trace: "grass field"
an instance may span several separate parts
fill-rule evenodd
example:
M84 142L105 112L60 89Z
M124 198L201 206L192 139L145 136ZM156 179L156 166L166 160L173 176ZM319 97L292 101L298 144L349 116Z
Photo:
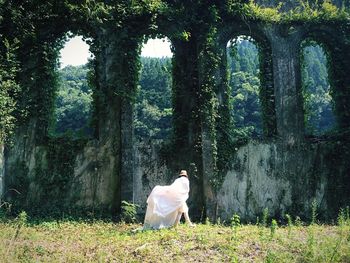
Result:
M204 224L199 224L194 227L182 225L176 228L153 231L139 231L135 233L131 231L141 226L136 224L117 223L98 221L93 222L71 221L43 221L35 224L27 222L25 217L14 220L8 220L0 223L0 262L161 262L350 262L350 224L348 220L341 220L337 226L312 224L308 226L295 225L279 226L274 222L268 227L252 225L240 225L238 220L231 226Z

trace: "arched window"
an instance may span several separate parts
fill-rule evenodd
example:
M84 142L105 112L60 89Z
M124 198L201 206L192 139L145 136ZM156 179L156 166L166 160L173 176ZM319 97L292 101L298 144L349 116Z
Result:
M92 111L92 91L89 85L87 76L90 69L89 60L92 56L89 50L89 45L84 41L82 36L68 36L65 44L60 53L59 66L57 71L59 87L56 95L53 126L51 129L51 134L57 136L69 133L75 137L88 136L92 134L92 131L90 127L90 122Z
M259 58L257 46L251 38L244 36L240 36L228 42L228 52L227 56L229 77L229 85L231 89L232 105L232 113L235 130L241 134L246 136L255 137L261 136L263 133L261 110L259 96L260 90L259 67Z
M321 135L333 128L335 125L335 117L333 113L333 101L331 95L329 79L328 77L327 60L326 52L322 46L313 41L304 41L302 44L302 81L304 104L306 135Z
M138 90L138 94L135 106L135 118L134 120L135 136L138 140L151 139L157 139L164 140L170 137L172 126L172 66L171 59L172 53L170 49L170 42L166 38L158 39L149 39L143 46L141 56L142 70L141 68Z

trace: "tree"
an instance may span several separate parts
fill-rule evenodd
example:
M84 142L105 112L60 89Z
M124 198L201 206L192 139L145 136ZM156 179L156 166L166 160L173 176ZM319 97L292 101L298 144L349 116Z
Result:
M321 46L311 42L311 45L307 46L302 50L304 59L303 64L303 90L305 114L306 132L310 134L320 135L334 127L335 119L333 112L333 103L330 91L330 85L328 80L327 65L327 58Z
M135 107L135 136L139 139L145 138L164 139L168 138L171 132L172 105L171 76L171 60L168 58L152 58L145 57L141 58L142 68L140 75L140 79Z
M81 132L86 135L91 133L91 129L89 127L89 123L91 116L92 91L87 82L87 74L89 70L87 64L82 66L68 66L60 70L59 71L59 81L60 85L57 94L55 106L55 122L53 134L58 135L62 134L68 131L75 132Z
M229 84L231 88L232 106L232 113L235 130L241 134L248 136L258 136L262 134L262 128L261 111L259 97L260 81L258 76L259 72L258 49L251 41L244 39L238 38L236 42L230 48L228 54L228 60L230 76L230 80Z

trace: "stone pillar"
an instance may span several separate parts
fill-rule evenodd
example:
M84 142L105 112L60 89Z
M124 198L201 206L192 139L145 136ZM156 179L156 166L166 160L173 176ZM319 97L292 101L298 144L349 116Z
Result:
M264 136L271 137L276 135L276 110L275 103L274 80L273 68L272 51L270 45L267 41L259 43L260 61L260 81L261 85L259 94L262 112L262 117Z
M228 159L227 150L230 145L230 138L228 137L232 128L232 123L230 99L230 94L227 75L227 65L226 42L221 42L218 40L212 43L206 43L200 57L200 76L201 92L203 99L201 108L203 109L202 120L202 148L203 170L203 188L206 210L206 215L211 221L215 222L218 216L217 192L220 188L226 174L226 165L230 160ZM216 100L217 105L212 103Z
M214 157L214 148L216 143L214 139L210 133L210 127L204 123L202 125L202 152L203 174L203 196L205 204L205 215L212 221L216 221L217 217L217 201L216 194L213 188L212 183L213 176L217 176L216 165L216 161Z
M121 39L118 46L116 46L114 52L119 53L118 60L118 80L116 93L120 102L120 172L120 201L124 200L130 202L134 202L134 193L133 189L134 181L134 152L133 148L134 140L133 125L134 105L136 94L136 90L138 82L139 67L137 67L139 54L138 51L138 46L142 39L133 38L129 38Z
M102 179L96 190L98 202L108 206L113 213L119 210L121 201L120 192L121 184L120 186L121 146L121 126L120 122L121 114L120 110L121 106L121 99L115 94L118 89L118 78L116 72L118 70L119 53L115 51L118 50L119 46L116 40L117 36L106 29L101 37L101 42L102 49L100 61L100 76L101 80L99 106L99 129L100 152L99 163L100 161L99 173Z
M275 94L276 114L277 134L286 144L293 145L303 139L304 132L304 120L303 105L301 85L301 68L299 55L300 45L300 37L297 30L289 33L289 29L276 26L277 27L267 29L267 34L271 42L274 79Z
M123 62L120 65L121 76L119 85L122 92L121 95L121 116L120 120L121 136L121 167L120 171L121 201L134 202L134 173L135 175L134 166L134 130L134 105L136 98L136 92L138 83L139 69L138 64L139 50L138 45L142 42L142 38L133 38L132 40L128 37L120 44L123 50L121 58Z
M200 93L198 75L198 55L196 38L192 35L189 41L175 39L171 40L175 50L173 58L173 106L174 144L173 168L176 172L182 169L188 170L191 188L189 202L190 214L197 220L201 218L204 212L203 191L202 161L201 134L201 126L199 102Z
M124 98L121 104L121 122L120 120L121 128L121 171L120 175L121 193L120 192L122 202L124 200L130 202L134 202L134 193L133 189L134 181L134 162L133 139L133 115L134 107L131 101Z
M186 41L174 40L172 42L175 48L173 59L173 92L174 96L173 100L174 112L173 118L174 124L175 142L177 147L194 147L200 131L198 111L199 88L198 75L198 71L197 44L195 40Z
M138 40L133 37L133 40L120 38L120 34L113 29L107 29L104 34L103 39L103 57L104 67L101 66L104 84L101 88L102 98L100 102L104 102L104 108L100 110L99 128L100 146L102 154L100 161L104 164L100 168L103 178L103 186L97 191L107 191L105 197L108 203L110 203L113 211L120 209L121 201L133 202L133 175L134 171L133 144L133 103L136 90L138 69L137 65L138 51Z

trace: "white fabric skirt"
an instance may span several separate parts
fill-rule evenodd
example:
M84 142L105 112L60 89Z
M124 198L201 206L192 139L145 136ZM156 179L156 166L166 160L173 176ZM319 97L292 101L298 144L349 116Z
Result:
M178 178L172 185L166 186L158 186L154 187L150 195L147 200L147 204L148 202L144 223L144 229L157 229L170 227L174 225L177 217L179 213L188 212L188 207L186 203L188 196L189 189L188 178Z

